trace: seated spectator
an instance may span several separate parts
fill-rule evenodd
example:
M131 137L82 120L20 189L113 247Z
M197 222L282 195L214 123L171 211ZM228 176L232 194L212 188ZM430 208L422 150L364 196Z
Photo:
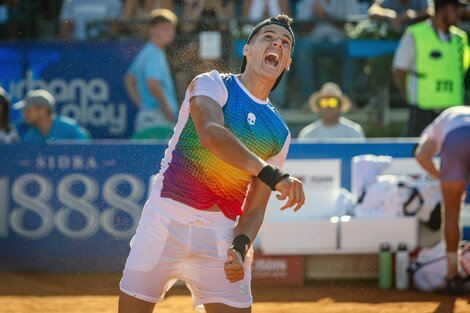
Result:
M121 0L102 0L98 1L94 0L65 0L62 7L60 17L60 38L68 40L84 40L88 38L99 38L100 32L98 28L91 29L89 33L87 31L87 24L91 22L119 19L121 16Z
M293 65L301 90L301 101L304 102L313 91L318 90L319 84L316 82L318 71L316 67L317 63L320 58L333 58L335 64L339 65L340 76L341 84L347 93L352 93L352 83L351 76L354 75L351 60L347 55L347 49L345 37L344 24L349 15L356 15L360 13L358 0L302 0L296 5L296 21L301 23L305 26L309 26L310 22L314 22L313 28L299 39L298 48L296 48ZM327 77L327 81L332 80L332 77Z
M360 125L340 115L347 112L351 105L351 101L347 96L343 94L339 86L334 83L328 82L322 86L321 90L311 95L309 99L309 104L311 109L320 116L320 119L308 125L301 130L297 139L304 141L307 139L322 139L345 138L354 138L364 141L365 137L364 131Z
M290 15L289 0L272 0L268 1L262 0L244 0L242 6L242 16L245 20L256 23L267 18L281 14L285 14Z
M54 113L55 103L55 99L51 93L43 89L29 91L24 99L14 105L14 109L21 109L23 114L24 122L21 126L20 136L23 143L45 143L56 140L65 140L70 139L81 140L85 140L90 137L87 130L83 128L74 120L67 117L58 116Z
M9 115L10 109L10 98L4 89L0 87L0 144L5 143L12 143L19 142L19 137L15 129L12 125L10 121L10 113Z
M426 19L430 16L430 9L429 0L376 0L369 9L368 12L369 17L381 21L387 21L395 31L403 31L406 27L415 22Z

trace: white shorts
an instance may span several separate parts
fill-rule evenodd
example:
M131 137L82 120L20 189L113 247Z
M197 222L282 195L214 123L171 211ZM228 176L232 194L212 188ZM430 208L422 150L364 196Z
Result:
M162 301L166 293L178 279L183 280L191 292L194 308L199 307L207 303L221 303L238 308L246 308L251 306L252 302L251 287L251 264L253 255L251 249L245 260L245 276L243 280L232 284L226 279L223 267L227 257L227 251L232 242L235 222L225 217L222 212L201 211L172 200L152 195L146 203L143 209L141 218L135 234L131 241L131 250L127 260L120 284L121 291L136 298L150 302L158 302Z

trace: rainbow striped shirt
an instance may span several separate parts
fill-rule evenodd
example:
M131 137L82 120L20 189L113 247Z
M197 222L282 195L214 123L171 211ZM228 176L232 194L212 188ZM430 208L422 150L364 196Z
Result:
M193 121L189 113L189 99L194 96L208 96L221 104L224 116L225 125L249 150L270 163L281 167L285 160L290 140L290 134L287 126L282 118L269 101L263 101L252 96L234 74L219 74L216 70L209 73L202 74L195 78L188 89L180 111L174 134L165 153L157 179L156 188L162 198L169 198L197 209L205 210L217 204L225 215L230 219L234 219L243 213L242 206L246 195L247 187L251 180L251 175L222 161L201 145L196 132Z

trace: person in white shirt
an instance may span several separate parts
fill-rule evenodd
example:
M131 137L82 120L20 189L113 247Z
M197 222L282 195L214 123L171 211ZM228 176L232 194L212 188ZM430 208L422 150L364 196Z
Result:
M347 96L343 94L339 86L331 81L322 86L321 90L312 94L309 99L309 104L312 111L318 114L320 118L312 123L304 127L300 132L297 138L300 142L312 139L354 138L362 142L365 141L365 135L363 129L359 124L341 116L341 114L347 112L351 105L351 101Z
M444 205L444 222L443 226L447 252L447 265L448 269L446 286L438 291L451 294L464 294L463 280L458 273L458 264L460 264L458 252L458 247L461 236L460 231L459 220L461 203L470 175L470 107L464 106L457 106L445 109L422 133L415 155L417 161L430 175L440 181ZM431 159L438 154L440 155L440 167L438 170Z

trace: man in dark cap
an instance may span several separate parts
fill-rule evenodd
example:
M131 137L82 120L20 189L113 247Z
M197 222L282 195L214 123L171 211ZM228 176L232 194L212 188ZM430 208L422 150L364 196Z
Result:
M418 137L424 128L428 125L445 109L454 106L464 105L464 78L470 62L470 56L467 35L464 31L455 26L459 20L466 1L462 0L434 0L434 14L431 19L426 20L408 27L400 42L393 60L393 70L397 86L408 104L410 111L407 130L407 136Z
M174 134L171 139L149 199L144 207L136 234L131 242L131 249L120 284L119 312L152 312L155 305L178 278L183 280L192 292L194 307L204 307L207 312L251 312L252 299L250 286L252 254L251 245L260 229L271 192L278 192L277 198L285 202L281 210L291 207L296 211L303 205L305 200L302 183L281 170L286 157L290 141L290 133L285 123L269 100L268 95L289 67L294 43L294 36L290 25L292 20L285 14L264 21L254 27L243 50L244 58L241 74L220 74L214 71L197 76L189 85L179 115Z
M74 120L70 118L57 115L54 113L55 103L55 99L51 93L43 89L36 89L28 92L25 98L21 101L15 104L12 108L22 110L24 120L25 124L21 127L22 131L20 133L21 141L27 143L45 143L56 140L83 140L89 138L88 131L83 128Z

